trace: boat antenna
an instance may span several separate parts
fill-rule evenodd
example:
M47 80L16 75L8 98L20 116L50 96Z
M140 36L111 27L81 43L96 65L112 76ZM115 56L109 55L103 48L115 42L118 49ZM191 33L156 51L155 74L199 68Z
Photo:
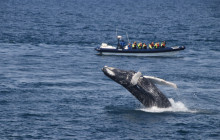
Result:
M126 31L127 38L129 43L130 43L129 38L127 33Z
M119 42L120 38L118 36L117 31L117 27L116 29L116 37L118 42L117 45L117 49L118 49L120 45Z

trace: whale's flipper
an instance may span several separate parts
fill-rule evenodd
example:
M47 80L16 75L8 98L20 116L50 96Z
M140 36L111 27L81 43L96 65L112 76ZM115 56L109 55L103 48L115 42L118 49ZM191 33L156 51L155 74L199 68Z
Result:
M175 83L169 82L159 78L151 76L142 76L145 78L149 79L152 83L156 84L169 86L175 88L177 88L177 85Z

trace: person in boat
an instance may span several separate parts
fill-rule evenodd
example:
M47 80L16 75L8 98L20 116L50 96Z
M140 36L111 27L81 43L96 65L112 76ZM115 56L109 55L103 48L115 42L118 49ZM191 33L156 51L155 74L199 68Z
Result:
M138 49L142 49L142 44L141 41L138 45Z
M120 43L120 48L122 48L123 49L125 45L125 44L124 40L121 40Z
M154 48L154 42L152 42L149 44L149 48L152 49Z
M132 49L136 49L137 45L136 40L132 45Z
M166 44L166 42L164 40L161 44L161 48L165 48Z
M131 43L128 44L128 49L130 50L132 47Z
M154 47L157 49L158 49L160 45L159 46L159 42L155 43Z
M143 49L147 49L147 46L144 42L143 45Z

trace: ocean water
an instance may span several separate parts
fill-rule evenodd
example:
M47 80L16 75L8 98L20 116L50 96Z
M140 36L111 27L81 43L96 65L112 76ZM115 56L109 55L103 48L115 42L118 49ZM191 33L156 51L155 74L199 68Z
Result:
M214 0L165 0L62 0L0 0L0 139L214 139L220 139L220 38L220 0ZM127 70L141 71L143 75L158 77L177 84L178 90L167 87L159 86L161 90L170 100L172 107L165 109L155 107L145 108L125 89L104 75L101 70L105 65ZM104 56L96 55L94 48L100 46L103 41L112 45L116 44L116 29L118 29L118 34L123 35L126 41L126 31L131 41L154 42L166 40L168 46L183 45L187 48L174 57L144 57Z

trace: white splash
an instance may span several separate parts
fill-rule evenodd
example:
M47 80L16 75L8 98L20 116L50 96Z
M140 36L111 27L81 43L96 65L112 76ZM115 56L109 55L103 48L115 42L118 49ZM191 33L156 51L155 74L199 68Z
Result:
M138 72L134 74L131 80L131 84L136 85L138 81L138 80L142 74L141 72Z
M191 110L186 107L183 103L179 101L175 102L172 98L169 98L170 104L171 102L171 107L167 108L159 108L155 106L154 106L150 108L145 108L137 109L145 112L157 113L166 112L185 112L196 113L196 111Z

